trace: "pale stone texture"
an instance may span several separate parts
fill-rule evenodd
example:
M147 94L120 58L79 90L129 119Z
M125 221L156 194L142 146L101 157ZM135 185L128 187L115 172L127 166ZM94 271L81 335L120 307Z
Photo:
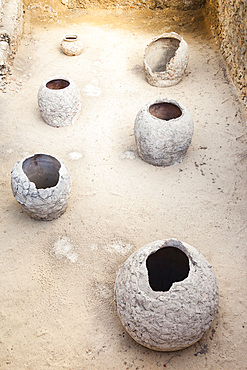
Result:
M160 166L167 166L182 162L191 143L194 129L194 123L191 115L187 108L186 108L176 101L171 99L159 99L146 105L139 111L136 117L134 127L134 132L139 156L145 161L153 165ZM160 119L152 115L149 111L150 106L154 104L158 104L161 103L170 103L176 105L181 110L182 114L180 117L168 120Z
M71 179L68 171L64 164L56 158L54 157L60 163L59 174L59 178L57 183L55 186L44 188L37 188L34 182L31 182L23 170L23 164L25 161L33 156L29 156L17 162L14 166L11 173L11 185L13 194L22 207L29 215L31 217L35 219L49 221L57 218L65 212L70 195L71 189ZM44 154L41 156L47 156L51 157L51 156ZM36 153L33 157L37 156Z
M41 114L45 122L49 125L55 127L62 127L66 126L71 125L76 121L80 113L81 107L81 99L80 92L78 88L73 81L69 78L64 76L58 75L43 81L43 82L39 89L38 96L38 103ZM68 82L70 84L68 86L61 89L51 89L46 86L46 84L54 80L63 80Z
M148 45L145 51L144 58L144 68L147 81L153 86L162 87L166 87L176 85L182 78L189 61L189 49L187 44L183 38L178 34L174 32L165 33L152 39L152 40Z
M199 340L211 324L217 311L218 303L218 287L215 275L211 266L201 253L193 247L183 242L173 239L167 240L159 240L151 243L141 248L131 255L122 266L119 271L116 279L115 288L115 300L118 314L122 324L131 337L140 344L154 350L163 351L173 351L188 347ZM160 249L168 246L177 248L183 251L188 257L190 270L187 278L182 281L175 282L168 291L153 291L150 286L146 262L149 255Z
M65 35L61 43L61 47L64 53L69 56L77 56L81 54L83 49L82 43L78 36L76 35Z

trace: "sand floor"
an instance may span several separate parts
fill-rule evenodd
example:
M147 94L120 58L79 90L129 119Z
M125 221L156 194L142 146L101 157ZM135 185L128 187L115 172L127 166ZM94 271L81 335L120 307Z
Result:
M76 19L76 13L60 22L36 22L26 19L24 36L16 57L7 93L1 93L0 104L2 135L0 150L1 191L0 240L1 248L0 319L0 368L13 370L68 369L76 370L93 369L219 369L246 369L246 286L246 239L247 139L245 115L234 88L227 78L220 54L213 38L202 25L172 23L160 12L138 12L111 11L86 12ZM118 269L132 252L152 241L171 237L176 238L196 247L211 263L218 280L220 296L218 313L210 329L198 343L184 350L170 353L152 351L137 344L124 331L118 318L114 303L114 283ZM174 98L188 108L193 115L195 127L192 143L183 162L166 168L155 167L142 161L137 154L133 130L134 120L139 109L148 102L161 97ZM69 170L73 183L70 201L66 213L58 219L50 222L35 221L24 213L12 194L10 184L11 169L18 160L32 153L48 153L61 159ZM153 37L171 30L171 26L185 38L190 47L190 62L184 78L178 85L164 89L151 86L146 82L142 65L145 47ZM41 118L37 102L38 89L43 79L62 73L72 78L79 87L82 98L82 110L78 121L72 126L58 129L48 126ZM84 52L79 57L68 57L60 51L60 40L68 32L78 33L84 45Z

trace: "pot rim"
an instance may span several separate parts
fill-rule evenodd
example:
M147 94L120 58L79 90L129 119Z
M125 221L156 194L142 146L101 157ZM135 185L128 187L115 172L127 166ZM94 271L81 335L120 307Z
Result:
M43 81L41 87L45 88L46 90L51 92L54 93L60 93L65 90L69 89L73 82L69 77L62 75L53 75L55 76L51 76L51 77L44 80ZM67 81L69 84L69 85L61 89L50 89L46 86L48 82L52 81L53 80L59 80L59 79Z
M64 34L63 40L67 42L74 42L78 40L79 38L80 37L76 34L66 34L65 36ZM69 39L69 37L71 38L73 39Z
M150 41L146 47L144 54L143 63L144 63L144 67L150 75L150 76L155 77L153 76L159 77L166 76L168 81L173 79L169 76L167 69L163 71L157 72L153 71L150 66L147 62L147 55L150 48L154 43L160 39L170 38L174 38L180 42L178 47L173 58L174 59L176 59L178 54L182 48L187 48L188 50L188 45L181 35L175 32L172 32L168 33L164 33L160 35L155 37ZM185 60L188 60L187 56ZM168 66L170 63L169 61Z
M164 121L167 122L167 123L172 121L172 122L180 120L185 115L186 109L184 106L174 99L161 98L159 99L155 99L157 100L148 103L144 108L145 109L147 113L151 118L164 123ZM182 114L179 117L166 120L159 118L151 114L149 110L150 106L155 105L153 104L158 104L160 103L169 103L175 105L180 109Z
M155 42L160 39L173 38L179 40L180 42L184 41L183 37L179 34L175 32L167 32L155 37L152 39L151 40L147 46L146 50L149 46L150 46Z
M147 272L146 277L146 291L149 295L151 297L155 298L161 295L170 295L173 291L177 291L181 289L181 288L185 284L191 279L191 275L195 273L193 257L190 252L186 246L186 243L175 238L168 238L170 239L157 240L146 245L142 247L145 254L145 258L142 264L142 271L146 271L147 267L146 266L146 262L149 256L155 253L162 248L171 247L179 249L186 255L189 261L189 269L188 276L184 279L182 281L174 282L169 290L164 292L162 291L154 291L151 287L149 283L149 277Z
M39 192L39 193L48 189L54 189L58 187L61 181L62 173L62 172L64 172L65 167L68 173L69 173L62 161L56 157L50 154L46 153L35 153L25 157L16 163L19 165L23 175L24 176L26 177L28 182L31 183L33 183L36 191ZM59 177L58 181L56 185L48 188L40 188L38 189L33 181L30 181L23 169L23 164L26 160L35 156L36 155L42 155L51 157L55 159L60 163L60 167L58 171L59 175Z
M194 259L191 248L194 248L181 240L174 238L170 238L168 239L158 240L151 242L140 248L129 256L120 268L117 274L115 285L115 289L116 291L118 277L121 273L123 266L130 261L135 260L136 256L143 252L143 256L140 262L139 269L139 274L145 277L143 279L144 286L139 285L139 282L137 283L140 291L145 295L149 296L150 298L155 299L160 296L168 297L175 291L184 291L184 285L187 285L191 280L191 276L196 272ZM149 277L147 272L146 261L150 255L165 247L173 247L181 250L187 257L189 261L189 269L188 276L184 280L173 283L171 287L168 291L154 291L151 287L149 283Z
M118 278L124 265L131 261L131 262L135 261L137 254L137 256L142 254L142 258L139 262L139 274L145 277L143 280L144 285L141 286L138 281L138 288L143 294L148 296L153 299L155 299L160 296L168 297L175 291L180 292L178 291L184 292L184 286L191 285L191 280L193 275L198 274L197 269L198 271L197 262L198 258L201 259L203 265L207 264L207 268L214 277L217 288L218 286L217 279L211 264L201 252L191 245L187 243L176 238L171 238L156 240L145 245L139 248L129 256L126 260L121 266L117 274L115 285L115 290L118 283ZM159 250L167 247L173 247L181 250L188 257L189 263L189 270L188 275L183 281L174 282L171 287L168 291L153 291L149 283L149 277L147 271L146 262L148 257Z

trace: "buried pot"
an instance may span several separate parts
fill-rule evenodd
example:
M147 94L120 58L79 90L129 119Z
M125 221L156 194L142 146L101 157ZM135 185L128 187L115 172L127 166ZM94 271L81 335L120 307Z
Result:
M141 248L131 255L120 268L115 282L115 299L118 315L123 326L132 338L140 344L151 349L161 351L173 351L185 348L197 342L209 328L217 311L218 303L218 285L212 267L200 252L190 245L175 239L155 241Z
M66 126L71 125L75 122L78 117L80 113L81 107L81 99L79 90L75 84L71 79L64 76L54 76L49 79L44 80L42 84L39 89L38 96L38 103L41 114L45 122L49 125L55 127L62 127Z
M31 217L38 220L44 220L49 221L57 218L65 212L70 195L71 189L71 181L69 173L63 163L53 156L46 154L34 154L33 156L27 157L17 162L14 166L11 173L11 185L13 194L22 207L29 215Z
M167 166L182 162L191 143L194 129L194 123L191 115L187 108L186 108L176 101L171 99L159 99L144 106L138 113L135 120L134 129L135 138L137 146L138 153L143 160L153 165L160 166Z
M181 36L173 31L169 33L165 33L153 39L146 48L144 58L144 69L147 81L153 86L162 87L168 87L177 84L182 78L188 64L189 56L189 49L187 44Z
M78 35L74 34L67 34L69 35L65 35L61 43L61 46L62 50L66 55L71 56L75 56L80 55L83 49L83 48L82 44Z

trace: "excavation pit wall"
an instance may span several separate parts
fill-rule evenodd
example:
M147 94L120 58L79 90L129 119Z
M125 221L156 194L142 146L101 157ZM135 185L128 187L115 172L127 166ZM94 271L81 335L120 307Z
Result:
M246 50L246 26L245 22L247 10L246 11L245 0L237 0L233 2L230 0L178 0L150 0L148 1L142 0L134 2L127 0L123 1L109 0L104 1L98 0L54 0L33 2L29 0L17 0L13 1L7 0L1 0L0 7L0 76L6 75L12 62L22 35L23 27L23 11L33 18L38 18L44 21L58 20L60 16L65 16L69 10L97 8L106 9L133 9L168 10L172 11L171 17L185 26L187 14L192 20L198 18L198 14L201 13L201 21L198 25L199 27L203 26L202 16L204 17L215 37L225 61L228 75L232 80L237 89L240 98L247 106ZM9 45L8 48L2 41L7 41Z
M16 51L21 39L23 30L23 5L22 0L13 0L15 1L7 0L1 0L0 3L0 77L5 75L9 72L9 68L14 58Z
M206 18L216 39L227 66L228 71L230 76L238 90L240 97L244 102L247 106L247 79L246 75L247 41L246 19L247 15L246 0L238 0L234 1L228 0L206 0Z
M22 89L1 95L1 110L4 135L1 154L2 201L1 244L1 257L3 264L2 314L6 317L3 323L2 364L7 368L55 368L115 369L140 368L148 369L179 368L227 367L242 369L245 365L245 333L243 317L245 290L243 275L246 232L244 228L247 210L244 204L246 185L245 138L240 136L245 132L231 87L223 75L219 50L211 35L197 31L182 33L190 48L190 58L187 73L179 84L168 88L151 87L145 80L142 64L144 49L153 36L161 34L166 28L165 10L148 11L153 18L146 19L147 10L127 11L134 20L123 28L120 24L125 22L126 13L122 11L117 24L113 22L113 15L121 11L105 11L107 15L104 23L92 17L102 12L91 11L91 21L48 22L30 25L26 22L24 35L16 56L11 77L23 80ZM200 342L179 353L160 353L146 349L136 343L124 332L114 306L113 288L117 271L131 253L152 240L175 236L196 246L212 264L219 282L220 292L219 312L212 327ZM178 165L161 168L144 163L137 155L133 132L134 119L138 109L151 100L169 94L190 109L195 121L195 135L185 160ZM25 213L12 195L10 187L10 170L16 161L33 153L48 153L62 160L70 172L73 183L71 195L66 212L58 219L48 222L34 220ZM82 92L82 113L74 125L57 129L46 124L40 115L37 102L38 87L45 78L68 71ZM81 35L85 49L79 57L68 57L60 50L60 42L67 31ZM141 20L135 15L139 12Z

